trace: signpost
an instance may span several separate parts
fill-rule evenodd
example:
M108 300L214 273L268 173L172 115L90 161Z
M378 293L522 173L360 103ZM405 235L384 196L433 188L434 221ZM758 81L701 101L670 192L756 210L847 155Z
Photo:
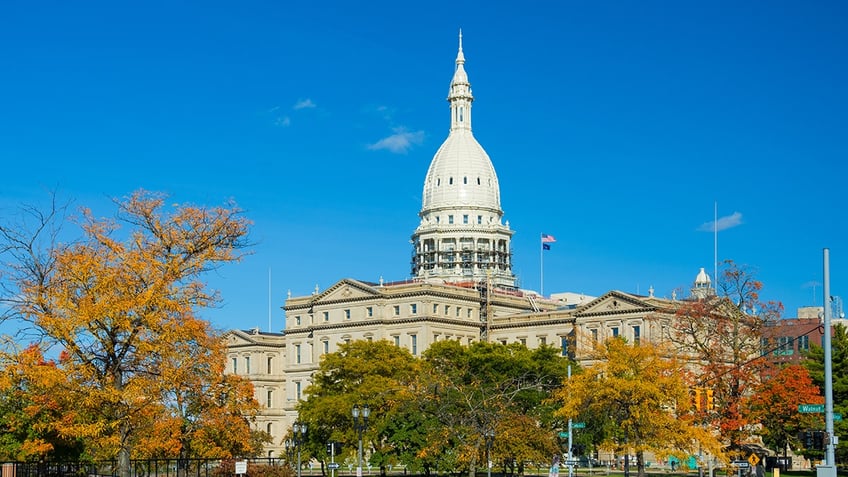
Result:
M235 462L235 474L240 475L242 475L247 474L248 462L245 460L240 460Z
M824 413L825 404L799 404L798 407L798 411L801 413Z
M584 429L586 425L585 422L577 422L572 424L572 427L576 429Z
M336 462L332 462L328 463L328 468L331 469L338 469L340 466L340 464Z

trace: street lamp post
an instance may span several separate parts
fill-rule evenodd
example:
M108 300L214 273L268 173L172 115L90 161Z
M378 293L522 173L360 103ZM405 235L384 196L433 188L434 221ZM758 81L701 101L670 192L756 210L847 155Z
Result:
M307 431L307 426L305 423L295 422L293 426L293 442L297 452L297 472L296 470L297 477L301 477L301 448L305 440L305 435Z
M294 454L295 448L293 440L288 437L284 442L285 450L288 464L291 466L294 459Z
M487 430L484 434L484 439L486 448L487 468L487 477L491 477L492 462L491 457L491 451L493 444L495 435L493 430Z
M358 433L358 458L357 477L362 477L363 444L363 432L367 427L368 419L370 415L370 408L366 405L360 409L358 405L353 406L352 413L354 428Z

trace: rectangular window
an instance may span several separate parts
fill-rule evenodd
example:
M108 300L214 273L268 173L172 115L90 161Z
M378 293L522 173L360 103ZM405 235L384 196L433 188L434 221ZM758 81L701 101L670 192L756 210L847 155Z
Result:
M345 309L344 312L345 318L346 320L350 320L351 316L351 310L349 309Z
M613 337L618 337L619 335L619 331L618 327L612 327L611 329L611 333Z
M482 224L482 217L483 216L479 215L477 217L477 223L478 225Z
M449 215L448 218L448 222L449 224L453 224L454 222L454 217L453 215Z
M296 364L300 364L302 359L301 352L301 345L296 343L295 348L295 362Z
M301 382L299 382L299 381L295 383L296 387L295 392L295 396L296 400L301 400L302 391L302 387Z
M267 364L267 374L272 374L272 357L267 357L266 366Z
M370 306L366 308L366 311L367 317L372 317L373 315L373 307Z
M450 306L449 305L445 305L444 308L444 314L447 315L448 315L450 310Z
M411 304L410 307L410 313L414 315L417 314L417 304Z
M400 336L398 335L396 335L393 337L395 346L400 346Z
M248 357L245 357L245 370L246 374L250 374L251 373L250 360L250 356L246 356Z
M433 312L434 314L438 313L438 306L439 306L438 304L434 304L433 307Z
M472 308L468 308L467 311L467 318L472 318Z
M463 224L468 224L469 222L469 217L466 213L464 216L463 214Z
M526 346L526 338L520 338L519 341L522 345Z
M633 326L633 342L638 345L640 342L640 326L636 325L638 326Z
M302 316L299 315L295 316L295 324L299 326L300 324L301 326L301 317Z
M329 343L327 340L323 340L325 341L322 341L322 349L324 354L328 353L329 351Z
M266 407L268 408L272 408L273 400L272 402L272 397L273 393L272 390L267 390L266 395Z
M596 342L598 341L598 329L592 329L591 332L592 340Z
M411 343L411 354L413 355L417 355L417 335L412 334L414 335L410 335Z
M328 311L324 311L323 314L323 320L324 322L328 322L329 320L329 313Z
M236 357L233 357L232 360L232 369L234 374L238 374L238 368L237 363L238 361Z
M399 316L400 314L400 307L399 305L395 305L393 308L394 314L395 316Z
M561 356L568 356L568 338L564 336L563 335L560 339L561 343L560 342L561 350Z
M540 338L539 336L539 344L542 346L546 345L546 338L545 336L541 336Z
M809 350L809 336L805 335L804 335L797 338L797 343L798 351L800 352L804 352Z

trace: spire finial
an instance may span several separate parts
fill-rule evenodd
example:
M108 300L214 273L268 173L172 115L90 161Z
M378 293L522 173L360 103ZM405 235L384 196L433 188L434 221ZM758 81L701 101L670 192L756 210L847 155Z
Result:
M462 47L462 31L460 27L459 34L459 44L458 53L456 61L457 66L464 64L465 61L463 52Z

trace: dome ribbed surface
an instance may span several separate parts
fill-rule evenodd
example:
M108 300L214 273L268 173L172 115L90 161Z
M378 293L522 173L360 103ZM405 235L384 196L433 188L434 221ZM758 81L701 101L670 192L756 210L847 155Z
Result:
M451 133L436 153L430 165L425 179L422 204L422 210L429 211L455 207L482 209L500 212L499 184L494 167L488 155L469 130L456 130Z

